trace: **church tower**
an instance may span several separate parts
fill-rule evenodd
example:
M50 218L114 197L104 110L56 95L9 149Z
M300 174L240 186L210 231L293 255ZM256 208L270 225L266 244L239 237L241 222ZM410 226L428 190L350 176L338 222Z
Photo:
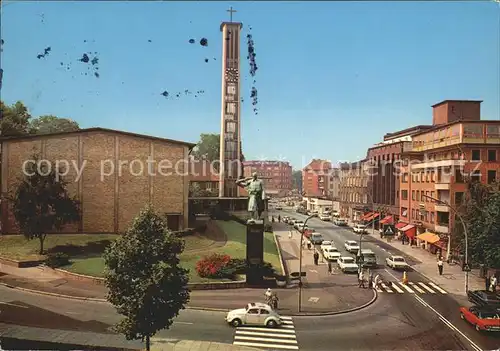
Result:
M240 35L242 27L242 23L232 22L232 16L235 11L231 8L228 12L230 12L230 21L222 23L220 27L222 34L223 43L222 48L222 83L221 106L220 160L220 168L219 197L239 197L239 188L235 183L241 173L241 133L240 129L241 113L241 98L240 89L241 85L240 64Z

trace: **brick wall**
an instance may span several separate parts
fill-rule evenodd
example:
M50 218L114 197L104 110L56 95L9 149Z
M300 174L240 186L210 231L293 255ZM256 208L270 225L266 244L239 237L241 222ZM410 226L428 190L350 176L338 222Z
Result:
M35 153L48 160L68 160L70 164L69 172L64 178L68 183L68 189L71 195L76 196L82 203L82 218L81 223L67 226L62 232L109 233L124 232L140 210L150 202L159 213L180 214L180 227L187 225L188 187L187 164L188 146L184 144L137 136L132 136L110 132L83 132L73 133L63 136L46 136L27 139L6 140L2 142L2 193L6 194L14 190L22 173L22 165L25 160L31 159ZM2 229L4 233L17 233L18 229L6 203L2 203ZM177 170L184 175L173 175L163 176L158 174L158 164L159 160L168 160L172 167L164 171L175 173L173 165L178 164ZM75 166L84 168L82 175L78 180ZM148 173L148 155L156 162L152 162Z

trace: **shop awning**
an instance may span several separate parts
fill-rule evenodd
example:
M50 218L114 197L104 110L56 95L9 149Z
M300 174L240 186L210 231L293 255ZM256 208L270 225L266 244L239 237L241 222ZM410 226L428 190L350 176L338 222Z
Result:
M448 249L447 248L447 243L441 240L438 241L432 244L444 250Z
M373 212L371 212L364 214L361 218L361 220L367 220L365 219L369 217L374 214L373 213Z
M401 228L400 231L402 231L406 237L410 238L414 238L416 234L416 227L413 225L409 224Z
M393 217L389 215L390 216L386 216L378 223L383 224L389 224L393 222Z
M376 219L380 214L378 213L374 213L368 217L363 220L367 221L371 221Z
M429 232L425 232L423 233L418 235L417 238L428 243L433 244L439 241L440 240L439 236L433 233Z
M409 224L404 227L400 229L400 231L405 232L406 232L411 229L415 227L414 225Z
M404 228L404 227L408 225L408 223L400 222L398 223L394 226L398 229Z

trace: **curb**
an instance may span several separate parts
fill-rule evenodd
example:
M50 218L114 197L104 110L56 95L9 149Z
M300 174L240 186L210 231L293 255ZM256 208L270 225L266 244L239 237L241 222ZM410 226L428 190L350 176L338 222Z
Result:
M4 283L0 282L0 286L3 286L8 288L31 293L36 294L42 295L62 298L81 301L89 301L94 302L105 303L110 304L107 300L103 299L95 298L80 297L62 294L47 292L38 290L19 287ZM298 313L287 313L287 315L292 316L300 317L319 316L330 316L349 313L357 311L365 308L369 306L375 302L378 296L377 290L371 289L374 295L372 299L368 302L360 306L345 310L332 312ZM230 311L229 309L215 308L204 307L190 306L186 306L187 311L188 310L209 311L214 312L226 312Z

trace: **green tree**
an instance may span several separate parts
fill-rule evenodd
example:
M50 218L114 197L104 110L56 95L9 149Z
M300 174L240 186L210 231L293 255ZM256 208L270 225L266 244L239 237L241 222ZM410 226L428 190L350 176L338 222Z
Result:
M64 132L75 131L80 129L78 123L70 119L65 118L61 118L51 115L44 115L32 120L30 123L30 132L36 134L44 134L51 133Z
M137 216L128 231L111 244L105 252L104 259L107 266L105 280L109 290L107 298L125 318L117 324L116 329L125 335L128 340L139 339L146 342L146 348L150 351L150 338L162 329L168 329L172 324L174 319L189 300L188 279L188 271L179 266L179 255L183 252L184 242L167 228L166 218L162 217L148 207Z
M24 135L29 133L29 125L31 117L26 106L20 101L10 106L6 105L4 102L0 101L0 136L17 136Z
M70 197L66 189L67 184L62 178L54 164L50 164L38 163L38 167L34 164L26 166L23 178L10 198L13 206L13 213L21 231L25 237L29 240L37 238L40 242L40 254L44 254L44 241L48 233L61 230L65 224L80 221L80 213L79 202L75 199ZM35 155L33 159L36 163L39 157Z
M470 182L467 196L463 204L458 209L461 213L467 228L469 261L472 263L482 263L489 267L500 268L500 189L498 184L492 186L479 183L480 182ZM465 237L458 218L456 218L455 225L460 247L463 251L465 247Z
M204 158L211 162L215 161L220 159L220 134L209 134L201 133L200 136L200 140L192 152L192 155L199 160Z

